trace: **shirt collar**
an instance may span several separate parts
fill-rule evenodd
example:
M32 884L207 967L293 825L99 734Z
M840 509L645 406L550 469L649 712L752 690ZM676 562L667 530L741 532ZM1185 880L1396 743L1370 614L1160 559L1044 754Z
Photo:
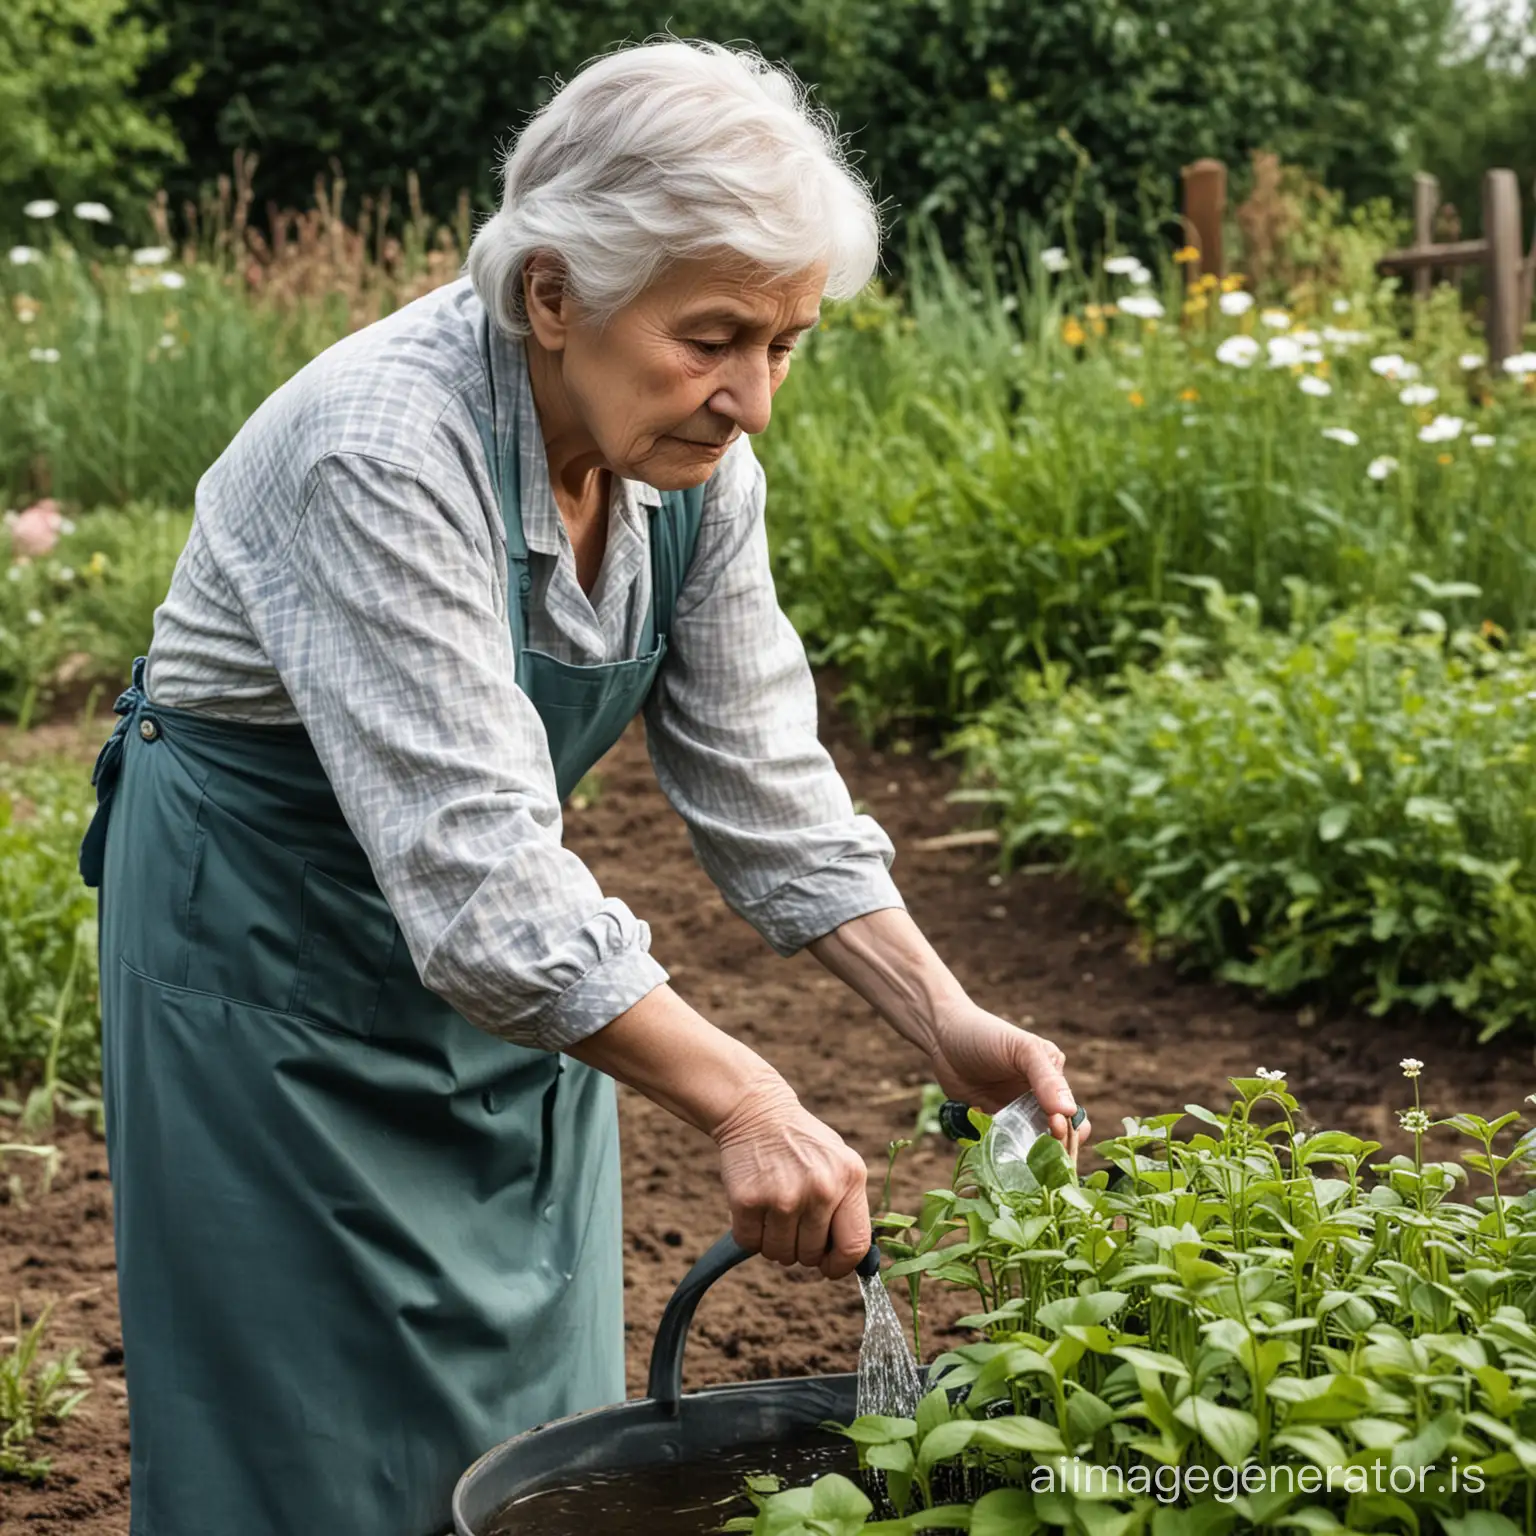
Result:
M526 349L520 338L508 336L491 326L492 369L498 397L507 401L507 432L515 422L518 443L520 500L524 538L531 551L556 557L560 549L560 516L552 493L545 447L528 374ZM646 482L615 476L616 506L637 528L645 521L640 510L658 508L663 504L661 492Z

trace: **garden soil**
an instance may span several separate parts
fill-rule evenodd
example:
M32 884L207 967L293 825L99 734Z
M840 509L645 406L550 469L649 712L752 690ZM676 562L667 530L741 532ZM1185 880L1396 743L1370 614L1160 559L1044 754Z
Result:
M1479 1048L1456 1022L1386 1021L1256 1005L1224 986L1181 980L1168 965L1144 963L1126 923L1085 901L1071 883L1036 873L996 882L988 848L920 846L965 826L965 809L946 803L954 774L916 752L882 752L861 744L824 705L829 743L856 799L885 825L897 848L896 875L914 916L979 1003L1054 1037L1067 1051L1071 1081L1100 1135L1119 1130L1121 1117L1196 1103L1226 1106L1229 1075L1283 1067L1309 1118L1407 1149L1394 1113L1413 1101L1396 1063L1409 1054L1424 1060L1424 1104L1434 1113L1515 1109L1536 1084L1530 1049L1511 1041ZM878 1200L889 1141L911 1134L928 1072L924 1061L806 955L782 961L726 907L692 860L686 832L654 784L638 727L601 764L598 798L567 816L567 839L605 886L651 923L654 949L679 991L712 1020L757 1049L782 1070L806 1102L866 1157ZM70 1127L55 1137L66 1158L52 1190L23 1204L0 1189L0 1335L53 1301L52 1343L78 1347L94 1389L75 1415L44 1438L55 1469L42 1488L0 1482L0 1531L7 1536L127 1536L128 1432L104 1148L85 1129ZM640 1394L651 1337L667 1297L687 1268L728 1225L710 1143L631 1092L622 1094L629 1389ZM738 1269L705 1298L692 1332L687 1385L852 1369L862 1320L857 1286L822 1282L756 1260ZM948 1147L930 1137L898 1164L893 1205L911 1211L921 1190L947 1182ZM79 735L65 726L0 741L6 756L53 746L77 747L86 761L103 727ZM924 1354L960 1337L948 1325L967 1308L959 1300L924 1308Z

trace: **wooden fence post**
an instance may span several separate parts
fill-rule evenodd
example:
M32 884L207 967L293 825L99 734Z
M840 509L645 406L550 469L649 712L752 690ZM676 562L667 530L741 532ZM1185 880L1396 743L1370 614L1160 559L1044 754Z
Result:
M1518 179L1511 169L1490 169L1485 175L1483 191L1483 225L1487 244L1486 273L1487 310L1486 325L1489 368L1500 372L1504 359L1522 350L1525 317L1519 309L1525 258Z
M1200 260L1186 268L1188 280L1207 273L1219 278L1225 275L1223 233L1227 193L1227 168L1222 161L1204 157L1182 169L1183 213L1186 237L1200 251Z
M1532 241L1523 266L1519 302L1519 314L1522 327L1529 320L1533 301L1533 287L1536 287L1536 229L1533 229ZM1536 199L1536 182L1532 182L1533 199Z
M1436 177L1420 171L1414 175L1413 196L1413 246L1417 248L1427 247L1435 243L1435 218L1439 197L1439 184ZM1433 269L1427 266L1414 271L1413 286L1415 298L1426 299L1431 295L1433 284Z

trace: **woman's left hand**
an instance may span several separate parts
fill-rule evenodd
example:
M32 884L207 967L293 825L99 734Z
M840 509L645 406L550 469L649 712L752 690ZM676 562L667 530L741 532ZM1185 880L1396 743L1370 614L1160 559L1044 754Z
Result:
M947 1095L992 1114L1031 1089L1049 1118L1053 1136L1072 1147L1088 1139L1092 1127L1086 1118L1073 1133L1069 1123L1078 1106L1064 1075L1065 1054L1053 1043L965 1000L946 1007L935 1021L931 1059L936 1079Z

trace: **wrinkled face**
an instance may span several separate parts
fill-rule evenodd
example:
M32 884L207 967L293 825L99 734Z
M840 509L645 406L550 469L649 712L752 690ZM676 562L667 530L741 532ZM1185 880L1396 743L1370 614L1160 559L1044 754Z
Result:
M772 398L786 376L796 341L817 322L826 270L817 265L791 277L774 276L736 256L680 262L605 325L599 326L567 300L553 328L529 305L536 339L549 350L573 414L592 439L603 462L617 474L669 491L702 484L740 433L757 434L768 426Z

